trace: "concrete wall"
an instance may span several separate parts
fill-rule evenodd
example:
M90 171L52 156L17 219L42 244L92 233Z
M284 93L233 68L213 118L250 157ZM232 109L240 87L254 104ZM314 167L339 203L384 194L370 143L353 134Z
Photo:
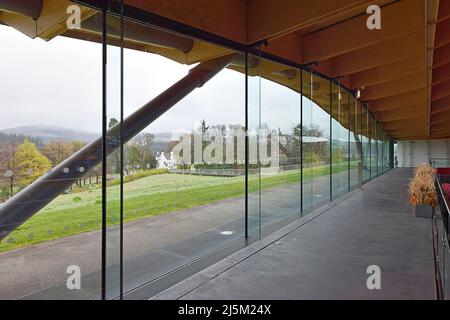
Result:
M398 167L414 167L422 163L429 163L430 159L435 158L443 158L450 159L450 140L429 140L427 141L398 141L397 147ZM447 160L442 159L441 162L445 162L438 166L447 166Z

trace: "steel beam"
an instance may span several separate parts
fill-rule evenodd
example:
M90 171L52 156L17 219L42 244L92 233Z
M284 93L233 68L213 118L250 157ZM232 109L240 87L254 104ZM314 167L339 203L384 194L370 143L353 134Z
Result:
M0 241L15 229L29 219L35 214L102 161L102 138L99 138L74 154L43 176L15 195L0 206ZM189 71L189 74L125 119L123 123L123 130L122 143L126 143L195 89L203 85L223 69L229 65L237 54L230 54L203 62ZM120 123L108 130L106 137L108 145L106 149L110 153L118 149L121 143L116 137L119 136Z

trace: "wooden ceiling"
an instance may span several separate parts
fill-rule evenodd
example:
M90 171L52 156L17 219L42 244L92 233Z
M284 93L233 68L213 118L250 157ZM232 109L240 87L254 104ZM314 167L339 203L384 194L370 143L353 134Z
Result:
M178 5L166 0L151 1L125 0L128 4L240 42L251 44L263 39L268 40L268 46L261 49L270 53L301 63L317 61L320 65L312 68L332 77L339 77L346 87L361 90L361 99L366 102L385 131L390 137L400 140L450 138L450 58L450 0L317 0L313 1L291 0L278 1L268 0L232 0L217 1L187 0ZM376 4L381 7L382 30L369 30L366 26L368 5Z
M124 0L127 4L243 44L251 44L265 39L269 43L261 50L301 64L317 62L313 69L334 78L338 78L347 87L361 90L361 97L389 136L399 140L428 139L449 139L450 133L450 0L281 0L277 1L269 0ZM0 11L0 22L10 25L33 37L38 36L47 40L59 34L100 42L100 34L94 30L77 30L67 31L64 26L65 9L70 2L65 0L43 0L43 10L36 22L28 18ZM225 54L230 50L194 40L190 51L186 52L139 41L130 41L126 42L128 47L160 54L179 62L190 64ZM380 5L381 9L381 30L369 30L366 26L368 15L365 10L372 4ZM83 19L93 19L95 11L83 8ZM273 78L274 71L270 71L265 77ZM289 79L293 87L299 82Z

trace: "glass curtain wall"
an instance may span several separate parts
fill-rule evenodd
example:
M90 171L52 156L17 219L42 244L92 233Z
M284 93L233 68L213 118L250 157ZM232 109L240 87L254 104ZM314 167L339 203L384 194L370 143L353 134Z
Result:
M370 128L369 115L365 106L358 101L358 105L360 106L362 112L361 113L362 117L361 118L361 132L362 136L361 140L362 144L362 181L365 182L369 181L371 177L370 173L371 171L370 165L371 161L370 157L371 155L370 140Z
M103 249L102 253L103 267L103 283L101 296L105 299L116 299L122 296L121 270L122 266L122 237L123 189L123 150L122 145L123 133L122 62L123 52L121 27L122 23L122 17L118 18L108 13L104 16L106 29L104 46L105 58L104 98L103 107L103 125L104 164L102 173L105 183L102 187L103 205ZM110 10L121 12L122 1L110 1Z
M258 53L255 55L247 54L246 85L247 95L246 93L247 133L246 147L247 153L247 209L247 236L256 238L260 238L262 229L261 220L261 164L259 160L259 133L261 125L261 79L260 75L261 71L261 58Z
M48 174L53 184L45 184L42 188L52 190L55 181L65 186L31 218L0 242L0 251L14 258L1 259L2 270L14 270L21 291L11 290L7 277L0 277L0 298L18 298L34 292L80 298L131 299L147 298L209 265L250 242L344 194L358 185L358 162L362 167L362 180L367 181L388 169L389 141L362 103L341 85L312 72L264 59L260 53L245 54L138 22L120 18L120 1L114 1L113 14L99 12L82 21L93 42L64 38L53 39L55 46L70 48L61 61L42 61L47 76L44 80L29 72L36 65L21 69L21 79L31 79L21 87L43 82L49 90L44 101L39 103L32 91L26 90L25 98L55 116L44 119L33 113L28 120L33 125L55 126L56 121L67 124L65 130L87 129L90 133L68 140L52 140L16 135L0 145L1 154L24 161L13 167L1 167L2 210L22 190L33 184L38 177ZM39 44L22 38L21 51L6 45L5 50L22 66L26 58L19 59L22 51L39 53ZM68 290L66 286L67 268L74 265L80 269L82 290ZM61 87L61 75L51 67L55 63L74 72L77 80L72 82L70 77ZM14 108L25 114L30 111L23 105L16 105L6 89L3 95ZM28 262L36 270L31 276L20 261ZM66 163L66 159L83 147L76 160ZM37 242L42 253L27 252ZM72 59L69 51L81 54L79 61ZM55 91L72 98L63 100ZM103 61L105 74L98 72ZM4 67L5 74L16 72ZM34 159L31 168L25 160ZM43 277L41 269L52 275Z
M300 148L301 138L300 77L300 72L296 69L261 59L260 106L259 157L261 165L261 218L263 230L270 230L288 219L301 216L301 173Z
M248 75L249 141L249 204L248 208L250 235L259 235L263 232L267 233L289 220L301 216L301 131L301 97L300 93L301 74L299 70L291 67L269 61L257 56L251 56Z
M368 115L369 119L369 126L370 148L370 172L371 178L373 178L377 176L378 166L378 161L377 156L378 158L377 137L377 126L375 120L371 114Z
M384 134L383 143L383 155L384 153L383 162L383 172L385 172L388 170L389 170L389 149L389 141L387 136L385 135Z
M349 167L350 163L349 146L349 139L350 111L348 91L342 90L340 84L332 82L332 86L331 99L332 103L331 114L332 118L331 135L331 153L332 173L331 177L332 183L332 197L336 198L348 192L349 190L349 180L350 176Z
M354 96L348 93L349 101L349 114L350 118L349 143L349 160L350 182L350 190L351 190L358 186L359 181L358 172L358 167L361 161L362 157L361 129L361 118L362 114L361 105L356 102L357 101Z
M30 38L15 29L4 25L0 26L1 57L0 92L0 104L3 108L0 123L0 129L9 128L8 132L0 134L0 217L4 217L6 213L17 218L29 216L23 220L16 220L13 225L4 225L0 221L0 299L74 299L101 298L102 271L102 200L101 187L106 182L102 178L102 154L101 150L102 122L102 63L101 26L103 21L101 12L95 12L100 26L99 43L61 37L56 37L48 42ZM6 235L2 232L6 226L12 232ZM15 209L18 214L11 214ZM83 11L88 9L80 6Z
M331 154L331 82L328 80L316 75L312 75L312 82L311 111L311 121L305 129L306 140L310 143L312 182L312 207L316 208L330 201L331 195L331 168L330 168Z
M189 264L191 272L205 258L245 238L245 58L243 54L230 54L217 58L217 53L228 52L223 48L210 45L199 40L181 36L146 25L125 20L124 37L132 44L137 34L146 34L148 44L140 50L124 50L124 108L125 118L133 119L140 125L124 146L124 236L123 285L126 298L133 299L146 296L158 285L154 284L149 288L139 288L154 281L160 285L169 285L174 278L166 275ZM251 191L259 194L260 176L253 170L249 177ZM210 57L206 56L199 62L193 47L209 47L213 53ZM259 215L261 210L249 211L251 227L262 220L252 212ZM166 48L157 42L157 34L164 39ZM251 127L259 123L251 112ZM251 163L250 169L259 171L259 163ZM249 195L249 203L254 203L253 196ZM264 159L261 170L268 166ZM258 68L259 61L256 61L253 70ZM253 87L253 79L249 79L249 86ZM259 106L260 102L256 100L252 105ZM262 175L271 177L271 171Z
M301 103L302 111L302 161L302 208L304 212L313 209L313 166L314 153L311 136L309 130L312 124L312 114L313 104L312 100L313 88L313 74L310 72L302 71L302 105Z
M303 195L302 203L304 212L314 209L330 200L331 194L330 184L331 182L330 158L331 113L331 83L327 80L307 71L303 71L302 84L303 88L302 107L302 140L303 166L302 179Z

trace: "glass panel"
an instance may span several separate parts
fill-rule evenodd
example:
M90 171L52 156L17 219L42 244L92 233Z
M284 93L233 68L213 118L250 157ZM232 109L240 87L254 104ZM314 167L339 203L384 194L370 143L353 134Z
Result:
M332 191L333 199L337 198L349 191L349 132L347 128L349 127L349 102L348 93L344 90L338 84L332 83L332 134L331 132L332 142L331 160L332 166Z
M313 168L314 150L312 142L314 138L311 136L312 120L312 114L313 104L312 99L313 77L311 73L302 70L302 90L303 94L302 99L302 169L302 205L303 211L310 211L313 207Z
M361 105L357 103L355 98L349 94L350 121L350 135L349 133L350 141L350 189L353 189L358 186L359 180L358 166L361 160L362 147L361 142Z
M386 171L387 171L393 166L393 162L392 164L394 157L393 152L393 148L391 148L391 143L389 139L387 140L386 141L386 155L387 153L386 160Z
M301 173L300 166L301 119L300 108L300 73L294 68L261 59L261 123L259 135L259 154L261 165L261 211L262 225L266 232L286 223L286 219L300 216Z
M101 172L100 168L101 156L102 67L102 47L100 43L84 41L66 37L56 37L48 42L37 39L33 40L13 28L0 25L1 54L0 67L0 104L3 108L0 120L0 129L9 129L0 135L0 233L3 238L0 243L0 299L16 299L25 296L31 299L100 299L101 277ZM21 217L30 218L4 222L5 212L15 219ZM89 9L80 6L84 13ZM101 12L98 18L101 27Z
M331 87L330 81L319 76L313 75L312 89L312 121L310 126L307 130L307 135L310 137L312 162L313 167L312 171L313 177L313 207L316 208L330 201L330 139L331 127L330 129L331 119L331 107L330 103Z
M362 162L362 174L363 182L367 182L370 178L370 155L369 124L369 119L367 110L364 105L362 105L358 100L358 103L361 107L362 112L361 125L362 139L361 137L362 145L362 153L363 157Z
M373 178L377 176L377 146L376 133L377 135L376 125L375 121L371 115L369 114L370 146L370 168L371 178Z
M135 42L126 42L133 50L125 49L124 54L125 123L133 129L125 131L124 210L124 284L125 298L133 299L146 290L156 290L169 285L177 278L168 273L189 266L190 270L201 267L200 260L244 239L245 231L245 61L244 56L218 55L225 49L126 20L125 25L125 39L132 40L136 33L146 35L146 45L141 47ZM189 51L193 47L206 47L221 58L200 58L208 62L200 62L196 50ZM146 289L131 291L149 282L153 283ZM249 180L258 179L259 174L251 174ZM256 112L253 102L248 111ZM162 46L160 38L168 41ZM254 203L253 197L249 196L250 203ZM249 81L258 80L249 76Z
M384 172L385 171L385 167L384 162L385 156L384 143L383 132L380 126L378 124L378 146L379 154L378 158L379 168L379 172L380 174Z
M122 47L120 46L121 36L121 19L109 14L106 17L107 31L106 38L106 80L105 84L106 90L106 106L104 118L104 128L107 130L105 140L106 144L105 151L107 155L104 174L104 178L107 182L103 186L104 190L105 222L106 229L105 238L105 251L104 255L105 263L105 288L104 297L107 299L114 299L121 296L121 228L122 206L122 166L123 162L122 139L123 108L122 99ZM121 5L121 1L114 1L110 3L113 5L115 10Z
M247 97L248 119L248 155L249 159L248 170L248 217L248 232L250 236L255 236L259 239L262 230L261 225L261 164L258 156L259 150L258 146L259 140L259 132L261 124L261 79L260 75L261 69L260 56L248 55L248 71L247 84L248 88Z

